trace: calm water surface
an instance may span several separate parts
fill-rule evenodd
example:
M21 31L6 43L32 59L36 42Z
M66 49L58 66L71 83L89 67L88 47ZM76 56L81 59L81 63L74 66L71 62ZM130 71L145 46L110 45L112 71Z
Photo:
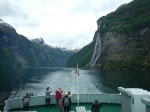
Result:
M54 94L56 89L58 88L62 88L64 94L70 91L73 93L77 93L77 76L74 69L66 68L0 68L0 96L4 96L5 98L9 98L20 97L24 96L27 92L32 93L35 95L40 95L44 94L45 88L49 85L52 89L52 94ZM118 88L118 87L133 88L142 88L146 90L150 91L150 71L122 71L102 70L79 70L80 75L79 76L79 93L119 93Z

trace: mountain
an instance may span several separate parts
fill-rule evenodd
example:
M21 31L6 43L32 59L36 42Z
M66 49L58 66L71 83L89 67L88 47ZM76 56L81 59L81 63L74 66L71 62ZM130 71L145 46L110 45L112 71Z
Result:
M67 66L70 67L75 67L78 61L79 67L97 68L108 69L150 69L150 50L149 52L150 46L150 1L148 0L134 0L128 4L124 4L117 8L116 11L110 13L105 16L102 17L97 20L97 24L98 28L91 43L83 48L78 52L73 55L68 61Z
M78 51L74 50L70 50L63 48L58 48L47 45L42 38L38 38L36 39L32 39L31 41L36 44L40 46L42 48L43 52L45 52L47 55L49 60L50 58L50 61L53 67L65 67L67 62L68 58L71 56L76 52Z
M64 67L66 64L68 58L73 54L74 54L74 51L65 51L59 48L54 48L45 44L44 40L42 39L38 41L31 41L24 36L17 33L15 29L10 25L6 23L0 19L0 67Z

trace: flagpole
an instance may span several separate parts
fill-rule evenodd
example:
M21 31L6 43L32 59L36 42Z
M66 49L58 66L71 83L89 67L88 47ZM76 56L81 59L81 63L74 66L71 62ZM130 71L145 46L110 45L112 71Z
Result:
M78 67L78 62L77 65L77 96L78 106L79 104L79 87L78 80L79 82L78 78L79 74Z

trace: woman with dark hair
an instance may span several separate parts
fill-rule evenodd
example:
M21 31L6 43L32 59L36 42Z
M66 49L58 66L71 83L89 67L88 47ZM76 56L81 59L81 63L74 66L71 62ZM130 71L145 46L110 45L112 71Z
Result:
M64 110L64 112L70 112L69 107L71 103L71 99L67 96L69 95L65 95L62 102L63 102Z

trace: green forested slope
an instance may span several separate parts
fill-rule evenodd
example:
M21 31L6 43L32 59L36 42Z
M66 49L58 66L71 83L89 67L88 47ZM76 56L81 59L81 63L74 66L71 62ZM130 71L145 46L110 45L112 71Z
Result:
M91 42L90 44L84 47L79 51L69 58L67 63L67 67L76 67L76 66L78 62L78 66L81 67L85 66L90 60L91 58L94 46L94 42Z
M95 67L100 65L100 68L109 69L150 69L150 17L150 0L134 0L128 4L124 4L119 7L115 11L110 13L105 16L101 17L98 19L97 24L100 26L96 32L99 30L102 43L101 42L102 47L102 51L101 55L95 64ZM87 63L91 62L92 55L94 50L95 42L97 36L95 35L92 43L93 43L92 47L87 48L87 47L84 48L74 55L69 59L68 64L70 66L74 66L77 61L81 67L86 67ZM87 53L90 54L88 58L86 58ZM116 42L120 42L121 43L116 43ZM86 46L90 46L90 43L89 45ZM87 51L89 52L84 52ZM81 59L76 59L79 58Z
M102 27L103 25L106 27L101 28L101 32L103 33L109 31L120 33L126 33L135 32L141 29L142 28L146 27L150 27L150 1L148 0L133 0L131 3L127 4L125 4L121 6L114 12L110 13L106 16L99 18L101 19L97 20L103 22L101 23Z

